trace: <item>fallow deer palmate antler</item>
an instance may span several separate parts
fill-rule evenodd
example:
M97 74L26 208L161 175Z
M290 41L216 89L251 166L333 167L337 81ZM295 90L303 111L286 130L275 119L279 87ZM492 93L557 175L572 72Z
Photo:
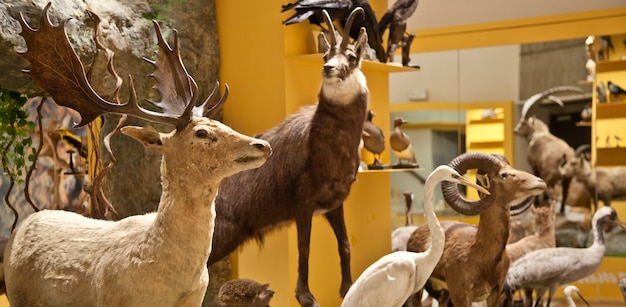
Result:
M19 53L32 64L31 70L23 70L33 77L35 83L48 92L58 104L74 109L81 114L81 122L76 126L82 126L92 121L99 116L106 113L127 114L157 123L173 125L179 131L187 125L192 115L211 116L218 111L226 100L228 92L228 85L223 97L209 108L209 104L214 102L219 83L209 97L201 104L198 95L198 87L194 79L187 73L179 53L178 32L174 31L174 49L163 38L158 22L153 21L156 31L159 48L156 61L145 60L154 65L155 69L151 75L156 81L154 88L161 96L161 102L147 101L164 111L160 113L142 108L138 103L132 79L129 75L129 101L125 104L112 103L99 96L93 89L85 73L83 65L71 46L64 29L69 19L56 26L52 25L48 13L51 3L48 3L42 12L39 30L33 29L26 21L22 13L20 13L21 35L25 40L28 48L26 52ZM95 25L96 31L98 26L97 21Z

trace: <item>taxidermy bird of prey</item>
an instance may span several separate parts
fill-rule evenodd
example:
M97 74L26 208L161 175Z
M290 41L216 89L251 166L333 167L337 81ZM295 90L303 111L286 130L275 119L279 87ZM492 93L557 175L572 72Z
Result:
M413 15L418 5L419 0L397 0L384 14L378 23L380 36L384 33L387 28L389 28L389 32L387 48L387 54L389 61L393 61L394 52L399 47L408 47L412 39L411 35L406 35L406 20ZM406 64L402 61L404 66L408 65L408 60Z
M361 27L365 28L368 36L368 42L371 48L376 52L376 56L379 61L383 63L387 62L387 57L384 49L382 45L382 36L379 32L377 19L368 1L366 0L301 0L281 6L281 12L295 10L294 14L282 23L288 25L308 20L310 24L314 24L320 27L324 31L329 31L323 26L324 22L322 10L326 10L333 21L338 21L343 28L348 17L353 10L358 7L362 8L364 12L364 17L355 19L351 29L350 38L357 40L359 33Z

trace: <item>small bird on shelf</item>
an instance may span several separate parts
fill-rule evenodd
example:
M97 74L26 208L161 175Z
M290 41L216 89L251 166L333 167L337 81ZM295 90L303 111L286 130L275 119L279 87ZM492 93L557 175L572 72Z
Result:
M626 94L626 90L625 90L618 85L609 80L607 83L608 89L611 96L615 97L615 100L618 100L620 95L624 95ZM610 101L614 101L612 98Z
M376 115L374 111L369 110L367 116L364 126L363 131L363 136L364 148L368 151L372 153L374 157L374 161L372 164L368 165L368 169L381 169L385 166L381 163L380 158L381 153L385 150L385 138L382 129L374 124L372 121L373 117Z
M401 126L407 122L401 117L396 117L394 121L394 128L391 134L390 139L390 145L394 153L398 158L399 162L391 167L395 168L417 168L420 166L417 162L409 136L401 130Z
M598 86L596 86L596 91L598 98L598 102L601 103L607 102L606 91L606 87L604 83L605 82L600 82Z
M77 136L66 128L58 128L58 132L63 142L64 143L77 151L82 159L86 160L88 156L88 150L86 146L83 146L82 142L78 136Z

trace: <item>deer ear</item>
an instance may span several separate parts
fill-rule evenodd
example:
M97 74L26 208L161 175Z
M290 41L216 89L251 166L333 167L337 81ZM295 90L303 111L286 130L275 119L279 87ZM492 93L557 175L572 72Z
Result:
M318 48L320 53L324 54L329 51L331 47L329 42L328 41L324 32L320 32L318 36Z
M157 131L151 126L144 127L130 126L126 126L121 128L121 132L137 140L143 144L147 148L154 148L158 149L162 146L161 135L162 134Z
M358 55L359 59L361 59L367 48L368 44L368 38L366 30L363 26L361 29L360 27L360 32L358 37L357 40L354 45L355 51Z

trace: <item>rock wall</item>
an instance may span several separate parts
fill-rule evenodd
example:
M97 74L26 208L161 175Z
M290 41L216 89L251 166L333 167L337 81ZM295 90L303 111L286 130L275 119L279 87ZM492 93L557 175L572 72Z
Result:
M182 58L189 73L196 81L204 98L209 93L218 77L219 53L214 0L53 0L49 12L51 21L56 25L62 20L71 18L66 27L66 32L75 50L81 57L84 63L90 63L95 54L92 27L93 23L87 13L87 9L100 16L100 35L104 44L115 52L114 63L116 71L124 80L120 96L122 102L126 101L128 92L126 76L132 76L138 96L159 100L152 88L154 79L148 77L153 67L142 58L154 58L157 49L155 31L151 20L158 20L167 41L172 42L174 28L178 31ZM107 195L122 217L153 211L158 203L161 191L159 170L160 158L159 153L144 151L142 144L122 135L116 135L112 141L112 148L118 160L116 166L107 176ZM32 27L37 29L42 9L50 0L10 0L0 2L0 83L0 87L34 96L45 95L22 70L30 66L17 52L26 50L25 42L19 35L21 28L18 20L21 12ZM106 71L103 61L94 63L92 82L93 88L103 97L110 99L114 86L113 80ZM225 262L219 266L219 273L211 275L210 293L215 293L220 284L230 277L229 264ZM102 133L107 133L115 126L118 116L106 115ZM142 120L129 118L129 124L146 125Z

